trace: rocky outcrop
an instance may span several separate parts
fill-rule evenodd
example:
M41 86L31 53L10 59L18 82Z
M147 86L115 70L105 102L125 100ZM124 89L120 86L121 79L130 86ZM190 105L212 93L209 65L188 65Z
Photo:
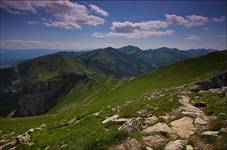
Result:
M138 131L142 129L142 118L140 117L136 117L138 118L133 118L129 120L117 129L122 130L124 130L128 132L137 131Z
M207 90L212 89L222 88L223 86L227 86L227 71L223 73L222 74L204 81L198 82L191 86L191 91L196 92L203 90Z

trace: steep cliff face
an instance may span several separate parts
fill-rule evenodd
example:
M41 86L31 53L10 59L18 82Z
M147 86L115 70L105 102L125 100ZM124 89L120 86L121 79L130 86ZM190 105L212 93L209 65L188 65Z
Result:
M24 116L37 115L42 114L46 112L56 104L59 97L64 95L78 82L82 80L88 80L88 77L84 73L79 70L80 66L76 66L76 61L70 62L72 61L61 56L46 56L37 58L19 65L10 68L0 69L0 83L1 81L0 90L0 116L6 116L10 114L12 116Z
M8 115L15 116L27 116L43 114L49 110L56 104L59 97L64 95L75 85L80 81L83 80L88 80L87 76L75 74L64 74L60 76L44 82L39 82L30 84L26 84L22 85L21 90L12 92L13 91L2 91L0 94L1 99L0 100L0 113L4 116ZM7 106L9 107L4 107Z

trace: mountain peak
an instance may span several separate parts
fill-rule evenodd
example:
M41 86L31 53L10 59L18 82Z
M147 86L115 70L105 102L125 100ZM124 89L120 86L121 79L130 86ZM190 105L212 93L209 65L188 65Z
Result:
M120 51L127 54L131 54L141 52L143 51L139 48L135 46L129 45L128 46L122 47L118 49Z

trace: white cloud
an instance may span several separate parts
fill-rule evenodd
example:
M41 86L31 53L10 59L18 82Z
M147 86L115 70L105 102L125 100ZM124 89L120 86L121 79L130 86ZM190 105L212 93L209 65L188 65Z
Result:
M60 1L32 1L28 0L18 1L12 1L8 0L10 1L2 1L0 7L1 8L9 12L10 13L17 14L32 13L36 14L41 9L45 11L51 15L51 16L55 19L51 20L46 19L46 21L42 19L42 23L46 26L51 27L58 27L68 29L80 29L82 24L88 25L91 26L96 26L102 24L104 24L104 19L100 17L91 14L88 10L85 5L79 4L76 2L72 2L68 0Z
M200 39L200 35L191 35L185 38L188 40L199 40Z
M91 10L98 14L102 16L108 16L108 12L107 12L104 10L95 5L91 4L89 5L91 8Z
M218 18L212 18L213 22L218 23L225 22L226 19L225 16L222 16Z
M133 23L128 21L122 22L113 22L112 25L111 30L115 32L124 33L131 33L137 31L147 31L157 29L163 29L168 27L168 24L166 22L157 20L158 21L149 21L139 22Z
M175 32L172 30L162 30L168 27L168 25L166 22L157 20L155 21L151 21L139 22L133 23L128 21L122 22L113 22L111 28L111 32L107 33L98 33L96 32L91 35L94 37L100 38L107 37L116 37L135 38L140 38L153 37L162 36L171 35Z
M155 31L138 31L131 33L124 33L114 32L104 33L100 33L96 32L91 35L94 37L100 38L109 37L113 37L111 38L118 37L122 37L130 39L143 38L152 37L165 36L174 34L174 31L173 30L169 30L157 31L153 30Z
M168 13L167 15L164 16L166 16L166 20L169 24L173 24L176 23L176 24L184 26L188 28L195 26L201 26L207 24L209 21L208 17L201 16L195 15L188 16L184 17L182 16L178 16L174 14L169 15Z

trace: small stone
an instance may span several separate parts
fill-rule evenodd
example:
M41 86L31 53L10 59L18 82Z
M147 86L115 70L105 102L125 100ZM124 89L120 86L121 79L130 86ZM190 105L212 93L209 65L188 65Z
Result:
M218 131L205 131L200 134L202 135L213 136L217 137L220 132Z
M69 145L68 144L65 144L61 145L61 148L65 148Z
M191 145L187 145L186 148L186 150L193 150L193 147Z
M227 133L227 128L222 128L220 131L223 133Z
M120 112L121 108L120 106L115 106L117 107L113 107L111 110L112 113L116 113Z
M35 144L33 143L28 143L28 146L33 146Z
M103 121L101 122L104 124L109 122L115 119L119 118L119 115L114 115L110 117L109 117Z
M92 115L96 116L100 116L98 115L103 111L99 111L97 112L92 114Z
M76 116L75 118L71 119L68 123L70 125L74 124L77 120Z
M146 146L146 150L153 150L153 148L147 147Z
M48 145L47 148L46 146L44 150L49 150L50 148Z
M46 124L42 124L38 127L42 128L46 128L48 126Z

